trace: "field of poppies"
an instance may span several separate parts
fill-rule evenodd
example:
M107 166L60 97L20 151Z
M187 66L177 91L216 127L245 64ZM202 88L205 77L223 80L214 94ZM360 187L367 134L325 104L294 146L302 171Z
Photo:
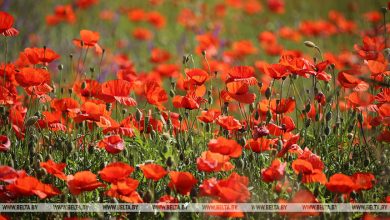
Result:
M377 0L337 0L315 1L289 0L169 0L112 1L96 0L1 0L0 8L0 203L157 203L162 204L189 203L390 203L390 38L390 2ZM0 213L0 219L214 219L222 218L269 219L389 219L389 213L325 213L321 212L287 213L252 213L237 211L233 212L179 213L158 212L154 213Z

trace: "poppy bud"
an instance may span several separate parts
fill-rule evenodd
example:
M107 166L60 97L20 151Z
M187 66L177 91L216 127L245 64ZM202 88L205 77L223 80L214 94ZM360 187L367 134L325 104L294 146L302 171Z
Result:
M144 202L149 203L151 200L152 202L153 194L149 189L148 191L147 191L143 194L143 198L142 198Z
M353 125L355 124L351 124L350 126L349 124L348 131L348 132L352 132L355 126Z
M311 106L309 102L305 107L304 111L305 109L305 112L310 112Z
M311 119L309 118L307 119L306 119L305 123L305 127L308 128L309 127L311 123Z
M69 90L68 88L68 92L71 96L73 92L73 90L71 88Z
M228 112L228 107L229 103L228 102L224 102L223 109L223 114L227 114Z
M206 51L204 49L202 52L203 57L204 56L206 56Z
M144 121L144 130L147 131L148 126L149 128L150 117L149 116L145 116Z
M272 118L272 114L270 110L267 111L267 116L266 120L267 124L269 123Z
M167 133L163 133L162 136L163 140L167 141L170 140L170 135Z
M32 126L33 125L37 122L39 118L37 116L33 116L31 117L25 122L25 126L28 127Z
M208 122L205 126L205 128L206 132L210 132L211 128L210 124Z
M265 92L265 95L267 99L270 99L271 95L271 89L272 88L268 87Z
M137 122L141 121L142 116L142 112L137 108L135 117Z
M187 61L187 56L184 55L182 59L182 64L185 65Z
M171 167L173 164L173 160L171 156L169 156L166 161L166 165L169 167Z
M381 10L382 13L385 14L387 13L387 8L386 7L382 7Z
M259 112L257 111L256 110L254 117L257 121L258 120L260 116Z
M357 117L359 122L362 123L363 123L363 116L361 112L360 111Z
M353 138L353 134L352 133L348 133L347 138L348 136L349 141L350 140Z
M212 105L211 104L213 103L213 99L212 96L209 96L208 99L208 104Z
M328 112L326 115L325 119L327 120L325 121L330 121L332 117L332 112Z
M330 127L328 126L326 126L324 132L326 136L327 134L327 137L330 133Z
M112 107L112 103L106 103L106 110L109 111L110 111Z
M175 92L172 88L169 93L169 94L172 99L175 95Z
M263 82L258 82L257 84L260 89L262 88L263 84Z
M94 67L90 67L90 72L93 73L95 72L95 68Z
M59 71L63 70L64 66L61 64L60 64L57 66L58 70L61 70Z
M304 45L310 48L317 48L317 46L311 41L304 41Z
M85 89L86 87L87 86L85 81L83 81L81 85L81 89Z
M164 153L164 154L168 152L168 150L169 150L167 145L164 145L163 148L162 152Z
M241 146L245 146L246 142L246 141L245 137L241 137L238 141L238 142Z
M184 161L185 157L184 153L180 153L179 158L181 161Z
M319 121L320 117L320 114L318 113L316 113L315 117L315 121Z

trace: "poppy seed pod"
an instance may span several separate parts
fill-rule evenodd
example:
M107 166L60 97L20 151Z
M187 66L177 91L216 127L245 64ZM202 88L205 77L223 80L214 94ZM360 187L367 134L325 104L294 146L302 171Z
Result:
M316 44L311 41L304 41L304 45L310 48L317 48Z

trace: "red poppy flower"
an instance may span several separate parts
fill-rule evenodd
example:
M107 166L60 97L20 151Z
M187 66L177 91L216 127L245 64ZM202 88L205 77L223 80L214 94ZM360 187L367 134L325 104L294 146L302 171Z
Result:
M155 164L149 163L151 164L140 165L140 168L143 173L145 177L145 178L155 180L153 181L157 181L165 176L168 172L161 166L157 164Z
M218 137L217 139L213 139L209 141L208 145L208 149L212 152L216 153L220 153L220 154L229 156L235 158L237 158L241 156L242 152L242 147L234 140L230 140L223 137Z
M89 171L80 171L82 172L78 172L74 175L68 175L67 178L67 184L71 193L74 195L78 195L83 192L86 191L92 191L100 187L105 187L105 185L97 180L96 175Z
M69 111L71 111L79 108L79 103L75 100L71 98L63 98L61 99L53 99L51 102L51 107L57 111L64 113L66 113Z
M228 171L234 168L234 166L229 162L230 158L229 156L226 156L219 153L214 153L210 151L206 151L202 153L201 157L198 157L196 161L197 163L197 167L199 171L212 172L224 171Z
M295 99L290 97L291 98L283 98L280 100L276 99L272 99L270 105L271 110L275 113L278 114L285 114L294 111L296 103Z
M283 14L285 11L285 5L284 0L267 0L267 4L269 9L273 12L279 14Z
M100 175L101 179L107 182L114 183L127 178L134 170L134 168L129 165L122 162L113 162L108 165L100 171L97 173Z
M49 160L45 162L41 162L40 165L43 168L50 174L51 174L62 180L66 180L67 178L63 171L65 169L66 165L65 163L56 163L52 160Z
M162 63L168 61L170 58L170 54L169 52L158 48L154 48L151 53L150 62L155 63Z
M217 124L221 126L223 128L230 131L231 130L237 130L242 128L242 126L240 122L232 116L219 116L217 119Z
M284 77L286 77L291 74L291 73L287 67L286 69L286 66L279 64L270 64L266 65L265 65L263 70L265 74L269 76L274 79L280 79Z
M98 44L97 42L98 42L100 38L100 34L97 32L96 32L89 30L85 30L85 29L80 31L80 39L74 39L73 42L76 46L83 48L85 48L94 47L96 52L98 53L102 53L102 49L101 48Z
M200 116L198 116L198 119L203 122L207 123L211 123L215 121L215 119L217 119L220 115L221 114L220 110L212 109L210 109L206 111L202 111Z
M139 181L131 178L127 178L124 180L122 180L114 184L111 184L111 187L106 193L108 196L120 199L123 201L130 203L143 203L143 201L139 194L135 191L139 184Z
M168 96L165 90L156 82L150 81L145 84L145 93L148 103L155 105L161 110L165 109L164 108L162 104L168 100Z
M302 175L302 183L311 183L318 182L322 184L325 184L327 180L325 175L326 174L322 173L322 170L313 168L313 166L309 161L301 159L295 159L297 160L293 161L292 166L293 170L297 173L301 173Z
M146 18L147 21L155 27L157 28L161 28L165 26L166 22L166 21L165 17L158 12L156 11L151 12L147 13Z
M196 69L191 69L186 71L186 75L190 78L192 83L198 86L203 85L205 83L209 76L209 74L205 71L201 69L198 69L194 68Z
M134 29L133 33L132 33L134 37L135 38L139 40L145 41L150 40L151 40L153 36L152 32L145 28L137 27L139 28Z
M262 152L271 150L271 145L272 147L273 143L271 140L261 137L262 138L253 139L249 139L246 144L245 147L247 149L251 149L253 152L260 153Z
M338 73L338 82L345 88L354 88L355 91L364 91L368 89L369 85L363 81L356 77L350 74L346 71L343 71Z
M0 181L2 181L6 183L14 183L18 178L27 176L27 174L24 170L20 170L18 171L13 168L9 166L6 166L0 165Z
M56 52L49 48L25 48L24 50L20 55L19 59L21 59L24 57L26 57L30 64L33 65L41 63L47 65L47 63L50 63L59 58L60 58L60 55L56 53Z
M213 196L217 196L221 202L226 203L238 202L239 203L247 202L250 198L251 194L248 188L249 182L249 178L245 176L241 176L237 173L233 172L227 179L219 180L215 187L216 187L216 194Z
M363 41L363 45L354 45L355 50L356 50L360 57L366 60L377 60L380 55L381 55L381 51L385 48L385 46L382 40L379 38L364 36Z
M279 203L319 203L318 199L313 195L313 193L308 190L302 189L299 190L299 191L295 193L293 197L288 201L285 200L280 198ZM318 216L320 213L315 210L317 209L312 208L308 208L306 212L285 213L279 213L282 215L288 215L290 218L299 219L305 216Z
M82 9L86 9L98 3L100 1L98 0L76 0L75 2L76 6Z
M285 171L285 168L287 164L286 162L282 163L281 162L279 159L274 159L276 160L273 160L270 166L270 167L261 170L261 177L264 182L271 182L282 179L284 175Z
M11 143L8 137L4 135L0 135L0 152L5 152L10 150L11 144Z
M115 154L116 154L124 150L124 142L122 138L118 135L113 135L105 138L98 143L98 146L101 148L105 148L105 149L108 153Z
M356 187L356 183L355 183L354 179L349 176L339 173L337 173L330 177L329 181L330 182L326 183L326 187L329 191L337 193L348 194L353 191Z
M358 173L354 173L351 177L354 181L356 185L355 190L358 191L365 190L369 190L373 187L376 182L375 176L371 173L367 173L359 172Z
M6 186L6 189L19 196L30 196L35 195L39 197L41 199L45 199L45 198L54 196L60 194L60 191L56 188L48 184L44 184L34 177L28 176L17 178L15 182Z
M43 69L38 69L27 67L26 68L22 68L15 76L15 80L17 81L19 85L23 87L37 86L47 83L45 84L50 84L50 74L47 70Z
M171 203L179 203L178 199L170 195L163 195L163 196L159 198L157 202L158 202L159 205L165 205Z
M183 108L191 110L200 108L200 104L206 101L202 98L196 95L195 92L191 91L190 91L185 95L187 96L178 96L178 95L173 98L172 102L175 108Z
M197 181L193 175L191 173L187 172L170 171L169 174L169 178L170 176L171 180L168 185L168 187L183 195L188 195L191 193L190 192L197 182Z
M126 105L127 106L137 106L137 102L133 99L134 98L128 97L131 91L132 86L131 85L128 81L117 79L118 80L114 80L108 81L102 84L102 94L105 96L101 98L107 102L114 102L115 100L122 104Z
M19 31L12 27L14 23L14 17L8 13L3 11L0 11L0 34L4 35L5 36L14 36L18 35Z

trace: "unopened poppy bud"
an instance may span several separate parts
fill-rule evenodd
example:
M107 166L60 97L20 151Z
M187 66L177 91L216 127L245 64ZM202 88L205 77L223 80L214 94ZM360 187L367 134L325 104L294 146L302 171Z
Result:
M316 44L315 44L311 41L304 41L304 45L310 48L316 48L317 47Z
M305 107L305 109L304 109L306 113L309 112L310 112L311 106L309 102Z
M210 132L211 128L210 124L208 122L205 126L205 128L206 132Z
M361 112L360 111L357 117L360 123L363 123L363 116Z
M202 52L203 57L204 56L206 56L206 51L204 49Z
M164 145L163 148L162 153L164 153L164 154L168 152L168 150L169 150L167 145Z
M252 112L255 110L255 104L253 103L252 102L249 106L249 111Z
M168 141L170 139L170 135L168 133L164 133L163 132L162 137L165 141Z
M185 157L184 153L180 153L179 158L181 161L184 161Z
M319 121L320 119L320 114L318 113L316 113L315 117L315 121Z
M385 14L387 13L387 8L386 7L382 7L381 10L382 13Z
M61 70L59 71L63 70L64 66L61 64L60 64L57 66L58 70Z
M182 64L185 65L187 61L187 56L184 55L182 59Z
M60 91L61 94L64 94L64 88L61 88Z
M267 118L266 116L267 125L269 123L272 118L272 114L270 110L268 110L267 113Z
M127 109L122 109L122 113L124 116L127 112Z
M151 134L151 139L154 140L157 136L157 134L155 130L153 130L149 133Z
M169 94L172 99L175 95L175 92L172 88L169 93Z
M71 96L73 92L73 91L70 87L68 90L68 92Z
M353 125L355 124L351 124L350 126L349 124L348 131L348 132L352 132L355 126Z
M173 160L171 156L169 156L166 161L166 165L169 167L171 167L173 164Z
M145 116L144 121L144 130L148 131L147 130L149 126L150 118L149 116Z
M325 119L326 117L326 121L330 121L332 117L332 112L329 112L327 113Z
M329 126L328 126L324 128L326 129L324 131L325 135L327 135L327 137L330 133L330 131L331 131Z
M245 137L241 137L238 141L238 142L241 146L245 146L246 142L246 141Z
M189 136L188 141L189 145L193 145L194 140L193 137L194 136Z
M213 103L213 99L212 96L209 96L208 99L208 104L212 105L211 104Z
M271 95L271 89L272 88L268 87L265 92L265 95L267 99L270 99Z
M81 85L81 89L85 89L87 85L85 81L83 81Z
M306 128L310 126L311 122L311 120L309 117L305 122L305 126Z
M263 82L258 82L257 84L260 89L262 88L263 84Z
M33 116L29 118L28 119L25 123L25 126L28 127L32 126L33 125L37 122L39 118L37 116Z
M142 116L142 112L137 108L135 117L137 122L141 121Z
M110 111L112 107L112 103L106 103L106 111Z
M255 120L258 120L260 116L259 112L257 111L255 111L255 115L254 116Z
M147 191L143 194L143 198L142 198L144 202L149 203L151 200L152 202L153 194L149 189L148 191Z
M347 136L350 141L353 137L353 133L348 133Z

